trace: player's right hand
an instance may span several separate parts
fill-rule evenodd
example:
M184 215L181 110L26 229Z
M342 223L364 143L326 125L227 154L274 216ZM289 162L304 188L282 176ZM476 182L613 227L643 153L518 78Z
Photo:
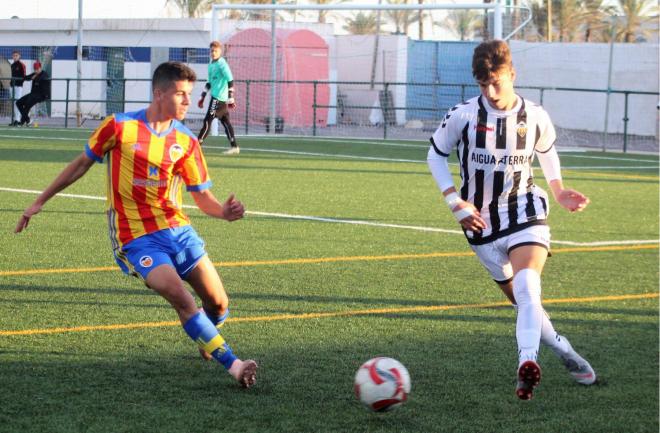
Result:
M204 98L201 98L199 99L197 104L198 108L202 109L204 104Z
M480 215L479 211L470 203L466 201L462 201L461 203L456 206L453 210L454 213L461 210L465 209L472 208L472 212L468 215L460 220L459 222L464 229L475 232L480 232L485 229L487 225L484 219Z
M40 212L42 206L38 204L33 204L23 212L15 228L15 233L19 233L29 226L29 222L31 217Z
M225 202L222 206L223 210L223 218L228 221L234 221L242 218L244 214L245 210L243 204L239 201L235 199L234 193L231 193Z

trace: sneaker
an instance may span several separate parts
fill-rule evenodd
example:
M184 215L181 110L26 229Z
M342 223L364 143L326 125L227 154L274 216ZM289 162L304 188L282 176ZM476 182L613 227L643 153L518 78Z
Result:
M258 367L257 363L253 360L245 360L247 361L242 361L242 365L237 378L242 387L247 389L253 386L256 382L256 372Z
M558 355L561 361L566 368L573 379L578 383L584 385L590 385L596 382L596 373L587 361L578 354L572 347L566 338L562 336L569 348L568 352Z
M518 380L516 390L517 397L522 400L531 400L533 396L533 391L535 387L539 385L541 378L541 368L536 362L529 360L531 361L526 361L518 368Z
M236 147L231 147L227 150L223 152L223 154L228 155L238 155L240 152L240 150L238 146L234 146Z

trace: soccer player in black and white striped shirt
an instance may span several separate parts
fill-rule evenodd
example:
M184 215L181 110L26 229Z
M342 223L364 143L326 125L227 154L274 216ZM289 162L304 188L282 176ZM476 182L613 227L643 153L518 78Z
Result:
M542 374L537 359L540 341L548 345L561 360L577 383L588 385L595 383L596 375L590 364L574 351L566 338L556 333L541 304L541 274L549 252L550 232L546 222L549 211L548 195L533 182L532 162L536 155L557 203L571 212L582 211L590 201L581 193L563 186L558 155L554 143L556 135L549 117L542 107L517 95L513 86L515 75L508 44L495 40L481 43L474 51L472 64L473 74L481 90L481 95L455 106L449 111L432 137L428 157L428 165L449 207L462 227L469 243L481 262L517 310L516 335L519 355L517 395L522 400L530 400ZM459 161L461 181L457 191L446 160L455 151Z

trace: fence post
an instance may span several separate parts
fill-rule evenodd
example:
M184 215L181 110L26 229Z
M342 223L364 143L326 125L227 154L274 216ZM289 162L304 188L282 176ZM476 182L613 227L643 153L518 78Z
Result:
M249 114L250 90L250 80L246 80L246 97L245 102L246 100L245 107L245 134L248 135Z
M126 102L126 78L123 79L122 94L122 112L126 112L125 104Z
M461 102L465 101L465 86L463 83L461 86Z
M624 122L624 126L623 141L624 139L623 148L623 152L626 153L627 151L627 133L628 119L629 121L628 114L628 102L629 92L625 91L627 92L624 92L624 116L623 120Z
M383 107L383 105L387 105L382 103L387 101L387 97L388 93L389 83L384 83L384 101L380 101L381 103L381 108L383 120L383 139L387 139L387 106Z
M544 89L545 88L541 88L540 91L540 99L539 103L542 107L543 105Z
M68 128L68 117L69 97L69 92L70 80L68 77L66 80L66 86L65 107L65 129Z
M317 133L316 126L316 121L317 115L316 111L317 105L317 86L318 82L315 80L313 83L313 131L313 136L317 136L316 131Z
M11 123L13 123L15 118L15 109L16 111L15 102L15 80L14 78L10 78L11 98Z

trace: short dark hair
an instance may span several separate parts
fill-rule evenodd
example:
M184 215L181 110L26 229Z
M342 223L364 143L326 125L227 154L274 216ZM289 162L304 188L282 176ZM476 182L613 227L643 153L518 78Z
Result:
M497 72L504 67L513 67L511 53L507 43L501 40L490 40L480 44L475 48L472 61L472 71L474 78L478 81L486 81L490 78L492 74Z
M186 81L195 82L197 77L195 71L182 62L170 61L160 64L154 71L152 79L152 89L158 88L163 89L168 88L173 82L180 81Z
M14 54L20 54L18 55L22 54L17 50L13 50L12 52L12 56Z
M216 40L215 40L210 43L209 48L222 48L222 43Z

